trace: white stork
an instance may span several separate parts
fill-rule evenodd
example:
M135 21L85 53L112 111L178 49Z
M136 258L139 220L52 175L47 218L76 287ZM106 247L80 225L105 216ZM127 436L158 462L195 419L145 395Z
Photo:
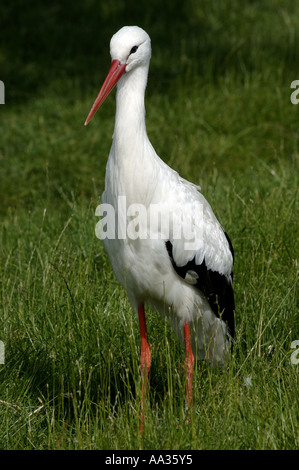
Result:
M230 240L198 187L184 179L159 158L150 142L146 131L144 98L151 53L151 42L147 32L136 26L125 26L113 35L110 43L111 67L85 122L86 126L117 83L115 128L105 176L105 190L102 196L102 202L111 205L115 212L115 228L122 220L128 225L134 215L130 208L144 208L146 216L140 217L135 228L141 236L117 235L104 238L104 245L117 278L126 290L129 299L139 319L141 339L141 368L143 378L141 420L146 388L151 361L144 306L145 302L150 304L169 320L185 349L186 393L188 407L192 402L192 383L194 356L219 365L226 363L234 334L234 296L232 287L234 254ZM152 208L159 217L149 217ZM119 199L125 202L120 211Z

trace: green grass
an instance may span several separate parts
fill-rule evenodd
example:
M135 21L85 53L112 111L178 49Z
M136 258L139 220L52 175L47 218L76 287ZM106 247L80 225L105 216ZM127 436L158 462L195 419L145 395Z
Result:
M296 291L298 215L298 108L290 103L290 82L299 78L294 66L298 61L299 7L293 2L179 1L161 2L110 2L105 6L91 0L77 7L74 2L27 4L1 6L1 30L6 39L0 46L1 79L6 85L6 104L0 108L1 206L1 261L0 340L5 344L5 364L0 366L0 449L298 449L298 365L291 363L291 342L299 339L297 295ZM185 177L200 185L233 242L236 254L234 277L236 301L236 345L227 370L211 370L205 363L196 363L194 379L194 407L189 424L185 406L185 387L182 369L184 354L169 326L155 312L147 311L152 358L146 425L142 438L139 433L140 384L138 324L124 292L115 279L101 243L94 234L97 219L94 214L104 187L105 167L112 136L115 102L111 96L88 128L82 125L109 65L109 37L125 23L143 26L152 37L153 53L147 95L147 124L149 136L159 155Z

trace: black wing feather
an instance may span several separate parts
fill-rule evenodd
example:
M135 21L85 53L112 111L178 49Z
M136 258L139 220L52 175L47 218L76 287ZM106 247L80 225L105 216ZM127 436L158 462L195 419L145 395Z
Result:
M232 339L234 336L234 312L235 308L234 295L232 284L233 273L228 277L219 273L219 272L208 269L204 260L200 265L196 264L195 257L184 266L177 266L173 257L173 247L171 241L166 241L166 248L174 269L178 275L184 279L188 271L195 271L198 277L196 284L194 286L201 290L207 299L211 308L217 317L221 318L227 325L229 333ZM234 260L234 253L232 245L228 235L224 232L228 242L233 258Z

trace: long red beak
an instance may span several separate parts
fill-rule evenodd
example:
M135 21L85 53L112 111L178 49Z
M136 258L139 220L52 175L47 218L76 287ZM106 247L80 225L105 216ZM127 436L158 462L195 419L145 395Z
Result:
M104 82L97 96L87 117L85 122L85 126L87 125L102 104L114 87L125 71L126 64L122 64L117 60L113 60L110 69Z

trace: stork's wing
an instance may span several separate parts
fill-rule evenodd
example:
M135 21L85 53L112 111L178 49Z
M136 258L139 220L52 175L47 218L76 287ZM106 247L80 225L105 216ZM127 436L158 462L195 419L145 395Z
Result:
M182 181L183 189L177 196L177 203L173 215L173 229L170 237L166 242L166 248L174 269L179 276L202 291L208 301L213 312L227 324L229 333L232 338L234 334L234 312L235 308L233 288L232 289L234 254L232 244L228 236L216 218L210 206L203 196L192 186L187 185L185 181Z

